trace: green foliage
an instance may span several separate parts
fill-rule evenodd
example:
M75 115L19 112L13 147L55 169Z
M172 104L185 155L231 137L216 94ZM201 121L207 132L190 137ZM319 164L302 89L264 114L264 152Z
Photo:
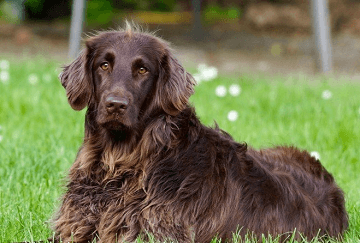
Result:
M239 20L242 14L242 10L239 8L235 6L224 8L223 8L218 5L210 4L203 9L203 14L205 21L210 22L215 22L234 21Z
M24 4L27 10L32 12L35 13L40 13L43 9L44 1L46 0L26 0Z
M151 1L150 8L151 11L155 11L168 12L173 10L176 4L176 1L174 0L154 0L156 1Z
M94 0L90 0L92 1L87 1L86 16L86 20L88 25L93 27L94 28L98 26L108 26L112 24L112 21L115 15L115 12L113 7L110 1Z
M113 2L115 7L118 9L138 10L143 11L153 11L166 12L173 11L178 1L174 0L120 0L122 1L117 1Z
M24 19L24 9L22 4L22 0L14 1L2 1L0 0L0 20L2 20L11 23L20 24Z
M323 164L334 176L339 185L345 191L350 221L350 227L344 242L358 242L360 234L360 193L358 185L360 184L359 142L360 132L360 84L347 84L345 79L340 79L333 83L330 79L321 80L311 77L292 78L259 76L252 74L239 77L221 76L212 81L200 83L191 99L200 119L206 124L212 127L215 119L221 128L229 132L239 142L245 141L256 148L271 146L278 144L296 145L302 149L319 152ZM78 112L72 110L67 102L65 92L57 78L61 64L42 59L36 59L23 62L10 62L8 83L0 81L0 211L0 242L17 242L27 240L43 240L52 236L48 222L59 204L58 200L63 191L64 179L67 171L73 162L83 137L84 111ZM231 84L241 85L241 94L236 97L229 95L220 98L215 95L215 88L220 84L228 88ZM230 110L236 110L239 114L238 119L232 122L227 119L227 115ZM325 100L321 96L324 89L332 92L332 98ZM265 242L276 242L277 237L263 239ZM234 242L240 242L239 235L234 234ZM243 242L255 242L249 237ZM211 242L221 242L217 238Z

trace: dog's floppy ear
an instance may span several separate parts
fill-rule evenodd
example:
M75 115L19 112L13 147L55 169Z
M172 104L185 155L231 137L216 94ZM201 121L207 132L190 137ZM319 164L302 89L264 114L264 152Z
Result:
M85 108L88 104L91 98L93 90L92 76L91 65L92 60L91 59L92 52L89 40L86 44L87 48L81 52L79 56L69 65L65 66L60 76L61 83L65 89L67 94L68 101L71 106L74 110L81 110Z
M194 90L195 81L193 77L188 73L184 69L170 51L169 48L166 48L160 62L160 69L159 80L156 97L156 103L167 113L171 115L176 115L185 108L188 102L190 96L193 94Z

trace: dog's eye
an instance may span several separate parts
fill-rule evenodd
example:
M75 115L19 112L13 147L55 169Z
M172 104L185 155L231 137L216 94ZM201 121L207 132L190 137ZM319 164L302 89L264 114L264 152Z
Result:
M110 66L108 62L105 62L100 65L100 66L102 70L107 71L108 70Z
M148 70L144 67L142 67L138 69L138 73L141 74L145 74Z

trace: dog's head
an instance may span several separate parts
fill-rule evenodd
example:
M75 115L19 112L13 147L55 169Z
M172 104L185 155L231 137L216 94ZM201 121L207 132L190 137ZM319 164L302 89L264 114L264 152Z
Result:
M159 111L173 116L178 114L186 107L189 97L193 92L194 80L184 69L173 56L169 47L166 42L152 35L133 30L129 27L128 30L104 32L86 41L86 47L75 61L65 67L60 76L61 82L66 90L69 103L73 109L80 110L88 106L93 108L96 123L109 130L119 130L128 129L139 124L140 120L146 116L150 116L152 111Z

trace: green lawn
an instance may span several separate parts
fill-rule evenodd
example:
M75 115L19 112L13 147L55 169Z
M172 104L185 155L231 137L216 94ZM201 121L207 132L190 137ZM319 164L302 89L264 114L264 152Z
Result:
M251 146L258 148L276 145L295 145L303 149L319 152L323 165L334 175L340 187L346 192L347 208L350 219L350 226L345 238L345 242L359 242L360 234L360 144L360 81L355 82L344 79L317 78L304 76L298 77L269 77L249 74L241 77L223 76L209 82L203 82L198 85L191 101L196 108L198 115L205 124L212 126L215 120L221 128L229 132L237 141L246 142ZM8 68L0 63L0 242L11 242L27 240L40 240L52 235L47 222L58 205L63 188L66 172L73 161L82 140L84 111L74 112L67 103L65 93L57 77L60 71L58 63L39 58L31 61L11 62ZM237 83L241 88L240 94L235 97L229 94L229 86ZM227 95L223 97L215 96L215 90L220 85L224 85ZM229 121L227 117L230 111L236 111L238 115L236 121ZM1 81L1 78L6 79L6 72L10 73L8 81ZM332 96L324 100L323 95Z

